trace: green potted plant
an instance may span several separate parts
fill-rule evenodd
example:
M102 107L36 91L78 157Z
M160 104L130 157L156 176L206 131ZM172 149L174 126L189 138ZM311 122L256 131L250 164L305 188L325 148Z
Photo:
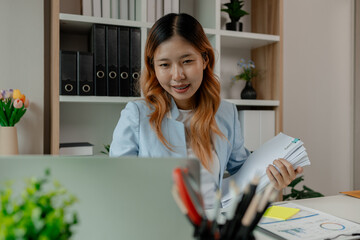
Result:
M237 75L233 77L233 81L242 80L246 81L246 83L244 88L241 93L241 99L256 99L257 94L255 90L252 86L251 80L255 77L257 76L257 70L256 72L254 61L250 60L246 63L244 59L241 59L238 63L237 65L239 66L241 70L240 74Z
M66 189L57 182L54 182L54 187L53 191L47 184L49 181L50 171L46 169L44 177L27 179L26 184L21 196L13 197L13 189L10 183L3 189L0 190L0 239L6 239L10 240L14 239L32 239L47 240L54 239L65 240L70 239L73 234L72 226L77 224L77 214L73 213L72 215L68 212L70 207L76 202L76 198L72 195L68 194Z
M288 186L288 187L292 188L290 189L291 193L283 195L283 200L291 200L302 199L319 197L323 197L324 195L318 192L317 192L310 188L304 185L302 190L299 190L295 189L295 186L299 183L304 180L304 177L302 176L295 178Z
M26 112L29 105L29 99L25 97L25 95L21 93L19 89L10 89L8 90L0 90L0 144L0 155L9 155L18 154L18 145L17 130L15 126L20 120Z
M226 12L227 12L231 21L230 23L226 23L226 28L227 30L242 31L242 22L239 22L240 18L246 15L249 15L249 13L241 9L244 5L244 1L240 0L232 0L228 3L223 4L225 8L222 8L221 11Z

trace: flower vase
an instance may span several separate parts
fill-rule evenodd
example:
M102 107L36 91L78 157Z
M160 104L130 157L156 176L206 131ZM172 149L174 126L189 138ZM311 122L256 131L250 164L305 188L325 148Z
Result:
M226 30L238 31L242 31L243 26L242 22L228 22L230 23L226 23Z
M256 92L254 88L252 86L251 81L246 81L246 84L244 88L241 93L241 99L256 99Z
M18 144L17 131L16 127L0 127L0 155L15 155L19 154L18 149Z

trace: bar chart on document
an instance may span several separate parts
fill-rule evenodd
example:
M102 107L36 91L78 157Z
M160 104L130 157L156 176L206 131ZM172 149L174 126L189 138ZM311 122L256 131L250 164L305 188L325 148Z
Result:
M349 237L349 234L360 232L360 225L356 223L343 219L309 208L304 207L293 203L285 203L278 206L282 206L301 209L298 213L291 218L284 220L279 220L263 217L258 226L277 235L286 239L295 240L305 239L312 240L331 238L337 237L336 238L336 240L343 239L356 239ZM337 236L341 234L343 235L338 237Z

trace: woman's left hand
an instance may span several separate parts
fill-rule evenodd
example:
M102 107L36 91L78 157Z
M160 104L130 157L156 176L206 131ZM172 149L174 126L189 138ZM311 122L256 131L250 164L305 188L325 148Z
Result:
M280 190L286 187L295 179L297 174L299 174L303 172L303 167L298 167L295 171L291 163L284 159L278 159L273 161L274 165L269 165L266 170L267 176L269 177L270 181L274 183L274 187L278 190ZM275 165L280 171L280 172L273 166Z

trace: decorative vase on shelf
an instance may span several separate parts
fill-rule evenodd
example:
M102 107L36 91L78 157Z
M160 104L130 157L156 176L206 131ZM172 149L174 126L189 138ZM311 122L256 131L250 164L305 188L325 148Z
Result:
M12 126L14 127L0 127L0 155L17 155L19 154L18 149L18 144L17 131L16 127Z
M242 31L243 26L242 22L228 22L230 23L226 23L226 30L238 31Z
M241 99L256 99L256 92L254 88L253 89L251 81L246 81L246 84L241 93Z
M238 31L242 31L242 23L238 21L243 17L247 15L249 15L249 13L243 10L244 5L245 5L243 0L230 0L230 2L222 4L223 8L221 10L222 12L226 12L232 22L226 23L226 30Z

